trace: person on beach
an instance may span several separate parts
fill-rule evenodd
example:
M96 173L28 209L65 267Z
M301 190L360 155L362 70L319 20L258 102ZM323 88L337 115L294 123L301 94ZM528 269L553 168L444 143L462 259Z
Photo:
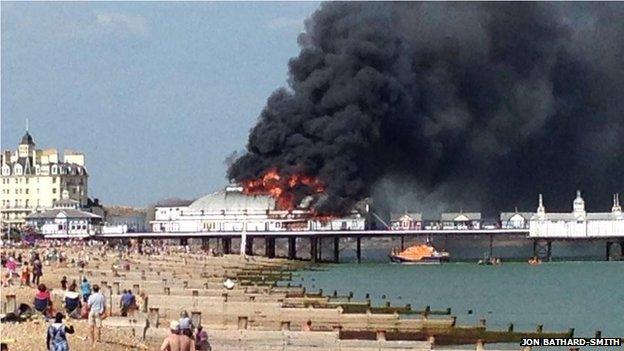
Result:
M182 311L180 315L179 326L180 333L189 337L192 338L193 332L193 326L191 318L189 316L187 311Z
M106 300L103 294L99 292L99 287L96 283L93 287L93 293L88 297L87 304L89 307L88 323L90 328L90 336L92 343L100 342L101 338L101 334L102 320L106 311Z
M80 286L80 288L84 303L85 301L86 303L91 293L91 286L89 282L86 277L84 277Z
M42 262L38 259L40 258L36 258L33 262L33 274L32 283L35 285L39 285L41 276L43 275L43 267Z
M39 284L37 288L38 290L35 296L33 306L34 304L34 308L45 316L51 315L52 311L52 302L50 293L47 288L44 284Z
M46 340L46 344L47 350L54 351L69 351L69 347L66 334L74 334L74 329L72 325L66 325L62 322L64 315L60 312L56 313L54 322L48 327Z
M312 322L313 321L309 320L304 324L302 326L301 331L306 332L310 332L311 330Z
M120 305L121 315L125 317L131 309L134 309L136 304L136 300L131 290L123 290L122 297L121 295L120 301Z
M191 351L195 350L194 340L185 335L180 334L179 328L179 324L176 320L170 322L170 334L164 340L160 348L160 351Z
M211 347L208 340L208 335L207 333L200 324L200 325L197 326L197 331L195 339L195 350L204 351L211 351Z
M60 282L62 290L67 290L67 277L65 276L63 276Z
M16 275L17 265L17 264L14 258L13 257L9 257L9 259L6 264L6 267L11 277L11 278Z
M30 269L27 261L24 261L22 265L20 276L20 286L30 286Z
M4 266L0 266L0 271L2 279L1 286L3 287L7 287L11 285L11 276L9 272Z
M77 319L81 318L81 307L82 307L80 295L76 290L76 284L74 283L70 285L68 290L64 294L64 306L67 313L69 317Z

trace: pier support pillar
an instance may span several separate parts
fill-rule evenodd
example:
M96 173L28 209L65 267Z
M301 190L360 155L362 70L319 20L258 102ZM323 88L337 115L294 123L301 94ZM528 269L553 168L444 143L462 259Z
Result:
M404 249L404 245L405 237L403 234L400 238L400 248L402 252Z
M323 245L323 237L321 236L322 237L318 237L317 244L317 261L322 262L323 260L323 255L322 251Z
M226 254L230 254L231 252L231 238L227 237L223 237L222 239L221 237L223 253Z
M185 246L188 245L188 238L181 238L180 240L180 244L181 246Z
M620 254L621 258L624 258L624 241L620 241Z
M339 251L340 237L338 236L334 236L334 243L333 256L333 260L335 263L339 263Z
M610 255L611 247L613 243L608 241L606 243L606 255L605 257L606 261L610 261Z
M547 260L548 262L552 261L552 242L550 241L548 241L547 246Z
M143 254L143 240L144 239L140 238L138 239L137 240L137 249L139 254Z
M295 258L296 260L296 237L292 236L288 237L288 259L294 260Z
M254 237L251 236L246 238L245 249L245 254L251 256L253 256L254 253L253 248Z
M549 263L552 259L552 243L553 242L549 241L544 242L539 240L534 240L533 245L533 256L536 257L545 261L549 261Z
M266 257L270 258L274 258L275 256L275 239L274 237L266 236L265 239L265 253Z
M310 260L313 262L317 262L318 258L318 238L315 236L310 236Z
M490 234L489 237L489 257L492 258L493 258L493 234Z
M356 252L357 262L360 263L361 263L361 238L359 235L356 239Z
M204 238L206 237L202 238L201 239L201 249L204 251L209 251L209 238Z

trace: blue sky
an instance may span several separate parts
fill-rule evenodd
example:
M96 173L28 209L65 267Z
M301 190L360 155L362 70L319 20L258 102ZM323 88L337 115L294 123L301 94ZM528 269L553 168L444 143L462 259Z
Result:
M2 2L2 108L1 149L15 149L23 133L27 117L38 148L76 149L85 152L90 176L89 195L109 204L144 206L159 199L171 197L194 198L218 189L226 184L224 159L234 151L244 149L248 133L272 91L286 84L288 59L298 54L297 36L303 29L303 21L319 7L317 2L243 3L174 3L130 2L14 3Z

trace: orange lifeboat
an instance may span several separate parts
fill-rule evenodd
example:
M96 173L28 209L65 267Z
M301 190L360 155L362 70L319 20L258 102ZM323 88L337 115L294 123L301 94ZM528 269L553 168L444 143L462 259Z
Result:
M448 261L450 257L449 253L443 251L441 252L436 250L430 243L411 246L404 250L403 251L395 250L390 254L390 258L393 262L417 264L439 264Z

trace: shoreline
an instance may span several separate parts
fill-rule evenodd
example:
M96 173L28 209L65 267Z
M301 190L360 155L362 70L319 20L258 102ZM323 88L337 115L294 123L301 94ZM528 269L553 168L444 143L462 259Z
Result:
M443 346L450 343L458 332L462 333L461 343L469 345L518 337L518 333L507 331L493 331L479 326L455 328L455 318L448 313L428 309L414 310L409 306L371 306L370 302L353 300L353 296L326 295L321 291L309 291L292 283L293 272L320 269L325 265L312 265L308 262L261 258L253 256L243 259L237 255L214 257L199 254L139 255L132 253L122 260L130 265L126 271L114 253L106 252L102 257L93 256L86 268L46 266L42 281L52 287L56 306L60 306L58 280L65 274L70 282L84 274L94 283L102 283L104 293L111 303L113 315L105 320L104 341L109 334L114 340L128 340L125 346L104 343L103 349L136 345L134 349L154 349L167 334L168 320L176 319L180 311L186 309L205 326L214 344L213 350L252 349L261 345L285 345L293 340L302 347L328 347L332 349L361 349L380 348L380 343L392 347L430 350L433 344ZM119 289L131 289L148 294L148 304L132 318L120 317L118 313ZM21 323L15 328L6 328L7 324L2 324L2 337L18 339L10 350L38 349L36 345L21 346L25 342L18 337L27 329L34 333L42 332L42 321ZM15 291L17 302L28 302L31 288L4 288L0 301L6 302L6 292ZM69 336L73 350L90 349L79 337ZM223 287L223 279L234 277L237 284L231 291ZM308 320L312 320L312 332L301 332L300 327ZM71 320L80 333L86 329L86 322ZM227 343L236 335L237 344ZM70 257L79 252L71 251Z

